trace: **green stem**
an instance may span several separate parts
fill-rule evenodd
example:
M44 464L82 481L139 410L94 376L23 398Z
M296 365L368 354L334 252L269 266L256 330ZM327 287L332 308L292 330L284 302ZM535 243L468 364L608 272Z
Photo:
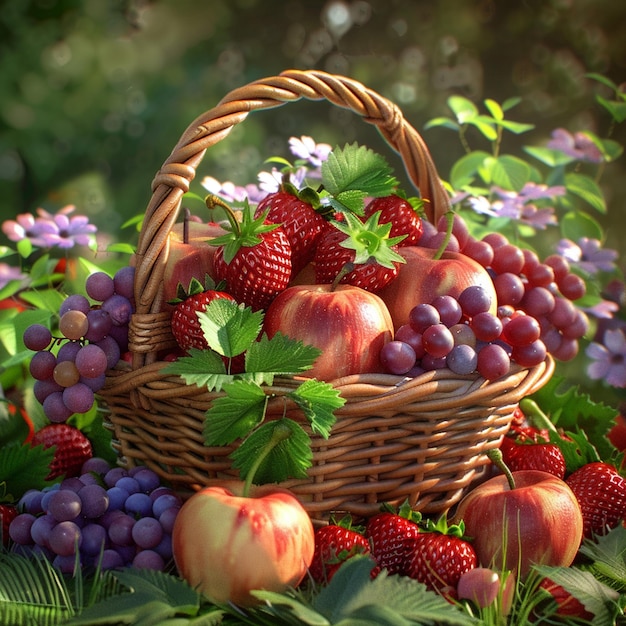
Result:
M351 261L349 261L344 264L339 272L334 279L331 285L331 291L335 291L340 282L343 277L349 273L354 270L355 264Z
M225 210L226 216L231 226L233 232L238 235L241 234L241 228L236 216L231 207L227 203L217 196L212 194L208 194L205 199L205 204L209 210L213 210L218 206Z
M536 428L544 428L544 429L557 433L557 428L547 415L542 411L535 401L528 398L523 398L519 403L520 409Z
M488 450L487 455L493 464L501 470L506 477L511 490L514 490L516 486L514 478L512 473L508 466L504 463L502 453L498 448Z
M261 449L254 462L247 474L244 484L243 493L243 497L248 497L254 478L259 468L267 456L277 445L291 436L291 430L281 420L274 422L274 427L272 432L272 436L265 446Z
M451 237L453 228L454 220L454 211L448 211L445 215L447 222L446 231L445 236L440 246L437 250L434 256L434 260L439 260L445 251L447 247Z

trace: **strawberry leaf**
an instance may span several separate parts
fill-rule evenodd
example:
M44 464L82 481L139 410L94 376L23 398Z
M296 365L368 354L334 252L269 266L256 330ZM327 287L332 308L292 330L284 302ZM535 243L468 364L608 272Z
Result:
M231 300L219 298L210 302L205 311L196 313L207 342L215 351L224 356L232 358L246 351L258 336L261 329L263 315L262 311L253 312L251 308L239 304Z
M251 344L246 354L246 376L250 376L259 384L273 384L274 375L296 374L311 369L314 361L322 353L319 349L288 337L278 332L270 339L264 334L258 341Z
M345 399L341 397L338 391L329 384L312 379L305 381L289 395L303 412L310 423L312 431L327 439L336 420L333 411L345 405Z
M301 426L291 419L285 418L267 422L252 432L232 454L233 466L240 470L241 476L247 476L250 471L254 469L255 483L260 484L275 482L281 482L289 478L307 478L307 470L311 463L312 453L310 446L310 438ZM275 428L285 428L289 430L289 435L273 447L256 468L255 467L259 454L268 447L273 438Z
M195 384L199 387L205 386L211 391L220 391L225 383L232 382L234 376L226 374L226 369L223 361L220 355L211 350L203 350L192 348L188 351L190 356L179 357L176 361L165 366L162 371L164 374L180 376L188 385Z
M227 445L240 438L244 438L263 421L268 397L259 386L246 381L236 380L224 387L225 396L216 398L207 412L203 432L206 444L210 446L218 446Z
M41 489L50 483L45 479L50 471L50 465L54 456L54 447L46 448L39 446L32 447L28 444L20 445L11 444L3 447L0 457L0 484L4 484L7 494L18 500L28 489Z
M337 148L330 153L326 161L322 162L322 182L325 190L334 196L350 191L359 191L366 196L379 197L390 195L398 185L398 181L392 174L392 169L384 157L364 146L359 146L356 142L352 144L346 144L343 149Z

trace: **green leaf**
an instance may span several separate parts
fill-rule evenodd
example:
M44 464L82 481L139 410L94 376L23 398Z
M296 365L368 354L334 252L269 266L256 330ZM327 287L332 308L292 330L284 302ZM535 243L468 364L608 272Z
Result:
M590 72L585 74L586 77L599 82L615 92L619 92L619 88L610 78L598 73Z
M17 250L22 257L26 259L30 256L33 250L33 244L29 238L24 238L17 242L16 246Z
M514 134L522 134L531 130L535 127L533 124L523 123L506 120L498 121L498 125L510 132Z
M226 298L218 298L210 302L205 311L197 313L198 318L206 340L209 346L221 355L232 358L246 351L259 335L262 326L263 316L263 311L253 312L250 307L246 307Z
M450 182L454 189L462 189L473 182L485 160L492 157L489 153L482 151L474 151L465 155L456 161L451 170Z
M46 478L50 470L50 464L53 459L54 451L52 447L45 449L41 446L32 447L28 444L18 445L14 444L3 447L0 456L0 484L4 483L6 487L6 492L18 500L29 488L40 489L49 484Z
M312 379L308 379L300 385L289 395L303 412L310 423L312 431L327 439L336 420L334 411L345 404L345 399L341 397L339 391L333 388L330 384Z
M424 125L424 129L427 130L431 128L439 127L443 127L458 132L460 128L459 124L455 122L451 119L446 117L438 117L430 120Z
M498 138L498 134L492 119L485 116L479 116L471 119L468 119L466 123L471 125L477 128L481 133L484 137L490 141L494 141Z
M259 484L281 482L291 478L303 479L307 477L307 469L311 466L312 458L312 453L310 445L310 438L301 426L291 419L285 418L278 420L272 420L265 423L251 433L232 454L233 467L239 469L241 476L246 476L253 469L261 452L266 449L272 439L275 428L287 428L290 432L289 436L274 446L257 467L254 476L254 483Z
M35 308L57 315L59 308L65 299L65 295L56 289L42 289L44 290L32 291L25 291L20 293L20 297Z
M593 626L613 626L617 615L619 595L616 591L596 579L591 572L581 570L574 567L562 567L536 566L535 569L541 574L561 586L574 597L580 601L589 612L593 613Z
M203 350L192 348L188 351L188 356L179 357L176 361L168 364L161 370L163 374L180 376L188 385L194 384L200 387L206 386L209 391L220 391L225 383L232 382L233 376L226 373L226 367L220 355L211 350Z
M626 553L624 549L626 542L626 528L622 525L618 525L605 534L594 538L594 540L585 540L580 547L580 553L592 561L591 569L600 579L604 580L612 587L623 593L626 592Z
M492 99L485 99L484 102L486 108L492 116L494 120L496 120L499 122L503 120L504 116L503 111L499 103Z
M268 397L261 387L248 381L240 380L235 380L223 387L225 395L215 398L206 413L203 431L206 446L219 446L228 445L237 439L245 437L264 420Z
M253 590L250 594L263 602L276 617L284 617L285 621L291 618L297 620L297 624L303 626L332 626L330 622L322 615L306 604L299 598L283 593L261 590Z
M398 181L392 174L393 170L383 156L364 146L360 146L356 143L348 144L342 149L336 148L329 154L327 160L322 163L321 169L323 186L331 194L335 196L347 191L358 191L368 196L375 197L390 195L398 185Z
M516 157L508 155L503 155L496 159L491 170L491 183L507 190L520 191L529 180L531 172L530 167L526 162Z
M541 162L551 167L562 167L577 160L575 158L566 154L561 151L545 147L529 146L524 146L523 150Z
M566 238L576 242L583 237L587 237L600 240L604 240L604 233L601 225L589 214L578 211L569 211L563 214L559 221L562 235Z
M585 201L593 208L600 213L605 214L607 210L606 203L602 191L597 183L592 179L586 175L574 173L568 173L565 177L565 183L567 191L579 197Z
M501 104L503 111L507 111L513 108L519 104L522 100L522 98L517 96L515 97L508 98Z
M622 102L610 100L608 100L598 95L596 98L597 102L603 106L609 113L616 123L620 123L626 120L626 102Z
M457 118L458 123L462 125L468 123L468 121L478 116L478 109L470 100L462 96L453 95L448 98L447 103L449 107Z
M274 375L285 375L302 373L311 368L321 352L318 348L288 337L278 332L270 339L264 334L259 340L251 345L246 354L246 373L259 373L263 374L262 380L272 385Z
M340 192L332 199L333 201L332 206L337 210L344 212L348 211L357 215L363 215L365 200L369 195L360 190L348 190L346 191Z

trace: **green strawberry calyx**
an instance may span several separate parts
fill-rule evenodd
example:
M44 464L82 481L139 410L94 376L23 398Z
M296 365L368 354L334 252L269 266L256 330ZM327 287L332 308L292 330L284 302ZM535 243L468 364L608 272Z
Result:
M205 201L209 209L219 206L225 210L229 223L225 228L229 232L211 240L211 245L224 247L224 260L228 265L242 247L253 247L263 242L262 235L280 227L280 224L265 223L269 210L264 212L258 217L254 216L255 210L246 198L241 213L241 220L238 220L233 210L226 202L214 195L208 195Z
M355 251L355 257L353 261L355 265L364 264L370 262L375 262L387 268L394 268L394 263L404 263L405 259L392 248L404 239L406 235L389 238L389 234L392 226L391 222L379 224L380 212L376 212L364 222L351 213L344 213L344 223L337 222L333 223L337 229L346 234L347 238L340 243L341 246Z

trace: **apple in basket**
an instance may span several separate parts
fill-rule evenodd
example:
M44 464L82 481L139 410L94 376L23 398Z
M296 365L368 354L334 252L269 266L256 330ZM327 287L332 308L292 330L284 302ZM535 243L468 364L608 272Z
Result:
M491 295L492 313L496 314L497 300L495 288L491 277L485 268L477 262L463 254L449 251L443 253L439 259L435 258L437 250L418 246L405 246L398 249L399 254L407 261L400 265L398 277L377 293L387 305L396 329L408 322L411 309L418 304L432 302L436 296L447 295L457 298L464 289L473 285L480 285Z
M206 487L192 495L182 506L177 516L172 534L172 547L174 559L180 575L193 587L217 603L231 602L243 606L254 605L257 601L249 592L258 589L280 592L299 584L306 574L314 554L314 529L307 512L292 493L274 485L252 485L245 496L246 484L239 481L227 481L219 485Z
M176 223L169 233L169 253L164 274L164 304L176 297L179 283L187 287L193 278L197 278L203 285L206 273L214 279L213 260L217 248L209 244L210 240L227 232L218 223L212 222L206 223L187 220L187 224L181 223Z
M379 358L382 347L393 338L393 323L387 307L377 295L356 286L344 284L292 285L277 295L266 311L263 329L270 339L278 332L321 350L321 354L316 360L312 369L307 371L308 376L327 381L348 375L384 371Z
M533 564L568 567L573 562L581 542L583 533L583 522L581 510L574 494L564 481L550 473L537 470L523 470L511 472L503 466L496 450L489 453L504 472L475 487L460 502L454 514L454 523L464 522L466 535L472 538L472 543L481 566L497 569L517 571L519 577L524 578Z

